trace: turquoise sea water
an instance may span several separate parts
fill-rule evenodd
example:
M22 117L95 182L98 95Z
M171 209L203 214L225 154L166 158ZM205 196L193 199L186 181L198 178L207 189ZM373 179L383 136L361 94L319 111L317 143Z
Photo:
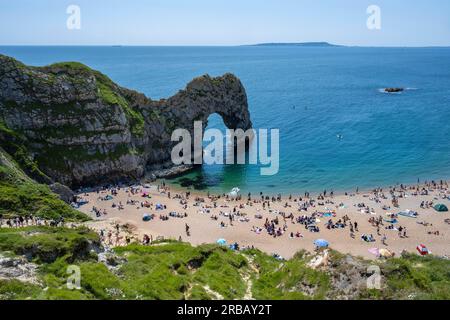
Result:
M153 98L167 97L175 93L194 77L207 73L216 76L230 71L240 78L247 90L252 120L255 128L280 128L280 170L276 176L260 176L259 166L205 166L175 181L217 191L227 191L238 185L243 191L281 193L330 190L350 190L405 183L450 177L450 48L352 48L342 47L320 48L296 47L0 47L0 53L12 56L28 64L43 65L59 61L80 61L105 73L121 85L138 90ZM386 94L379 91L385 87L404 87L409 89L400 94ZM211 116L209 126L225 129L222 120L217 116ZM337 134L343 135L343 139L339 140Z

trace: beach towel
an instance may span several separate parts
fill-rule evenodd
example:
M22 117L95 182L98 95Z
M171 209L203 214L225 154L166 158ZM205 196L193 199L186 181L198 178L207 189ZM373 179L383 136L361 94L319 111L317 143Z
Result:
M407 210L406 211L400 212L397 214L399 215L411 218L417 218L418 214L418 213L413 211Z
M147 222L151 220L152 220L152 216L149 214L144 214L142 220L143 218L143 221Z
M394 253L391 251L387 249L383 248L381 248L380 250L379 248L379 253L381 257L388 258L390 258L394 256Z

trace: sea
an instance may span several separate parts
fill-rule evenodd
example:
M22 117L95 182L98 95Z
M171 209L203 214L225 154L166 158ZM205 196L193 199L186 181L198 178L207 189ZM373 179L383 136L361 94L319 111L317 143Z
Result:
M192 78L205 74L216 76L231 72L241 79L247 93L252 122L255 129L279 129L279 172L270 176L261 175L261 165L204 165L186 174L167 180L172 184L198 190L216 192L228 192L236 186L244 193L294 194L317 193L324 190L338 192L359 190L450 178L450 48L440 47L417 48L322 47L270 46L188 47L73 46L0 46L0 53L11 56L27 64L39 66L62 61L79 61L104 73L122 86L140 91L153 99L168 97L183 89ZM208 128L226 129L221 116L214 114L209 117ZM403 87L405 91L393 94L383 93L385 87Z

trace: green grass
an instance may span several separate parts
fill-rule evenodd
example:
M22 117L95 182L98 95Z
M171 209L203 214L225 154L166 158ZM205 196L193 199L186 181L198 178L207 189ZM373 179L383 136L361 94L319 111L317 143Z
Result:
M30 155L26 147L26 142L25 138L18 133L7 127L5 123L0 119L0 146L2 155L0 157L4 157L4 153L9 153L21 169L27 173L31 177L39 181L48 181L49 179L38 167L37 163L31 159Z
M0 280L0 300L19 300L34 299L38 299L43 296L43 292L40 286L22 282L14 279L12 280Z
M258 251L255 250L248 254L254 259L254 263L258 265L260 270L259 276L254 278L253 295L256 299L278 299L282 300L313 299L323 299L330 285L328 275L321 271L316 271L306 266L306 260L297 256L288 261L281 262ZM303 289L306 287L310 288L312 295L305 294Z
M288 261L279 261L257 250L237 252L215 245L202 245L195 247L185 243L174 242L162 243L150 246L135 244L115 249L111 258L118 262L113 270L97 260L97 256L89 252L87 244L98 242L98 236L85 228L74 229L41 227L31 227L22 229L0 229L0 252L4 255L25 255L39 266L38 277L40 284L28 284L12 279L0 281L0 299L62 299L66 300L97 299L107 300L114 299L189 299L202 300L213 299L221 296L227 299L242 299L248 290L244 276L249 275L253 284L251 290L254 299L320 299L333 298L331 277L345 273L344 256L334 252L329 256L333 261L328 270L313 270L307 266L310 256L301 252ZM407 255L400 258L377 262L380 266L384 282L382 290L360 290L356 296L361 299L450 299L450 261L433 256L423 257L415 255ZM69 290L66 285L68 276L67 269L69 265L79 266L81 273L81 288L77 290ZM373 262L354 258L355 262L362 263L362 269Z
M22 215L31 215L47 219L56 219L63 216L68 221L84 221L89 219L87 216L80 212L73 209L61 200L60 200L58 196L52 193L48 186L42 185L32 182L24 183L15 186L7 183L0 182L0 212L4 217Z
M129 104L127 100L114 90L112 86L107 82L98 81L98 92L101 99L106 103L112 105L117 105L121 106L127 118L130 123L131 128L131 132L136 135L141 136L144 134L145 122L143 115L138 111L129 106Z
M242 255L238 255L229 250L213 245L206 245L195 247L182 243L168 243L160 245L148 247L134 245L124 248L118 248L116 251L127 255L128 263L121 268L120 275L129 280L127 290L134 295L142 295L146 298L155 299L182 299L189 287L197 288L192 292L200 298L206 298L205 286L227 298L243 298L245 288L241 277L238 271L246 266L246 260Z
M4 217L22 215L32 215L48 219L55 219L60 217L64 217L68 220L89 220L87 216L71 207L60 199L57 195L51 192L50 188L46 185L40 184L31 179L22 171L17 163L0 147L0 212Z
M0 251L11 251L18 255L24 255L30 260L40 263L54 263L59 257L64 257L65 261L71 262L80 259L87 259L91 258L90 249L90 244L98 243L98 235L88 229L83 227L74 229L38 226L33 227L19 228L0 228Z
M387 289L384 293L384 298L398 298L408 296L418 299L441 299L450 300L450 260L438 259L432 256L423 257L413 254L409 254L403 257L389 260L382 266L381 270L387 279Z
M245 293L246 287L239 272L247 268L247 261L243 256L222 248L219 248L212 252L199 270L194 274L194 280L199 283L209 286L210 289L218 293L226 299L231 299L242 298Z

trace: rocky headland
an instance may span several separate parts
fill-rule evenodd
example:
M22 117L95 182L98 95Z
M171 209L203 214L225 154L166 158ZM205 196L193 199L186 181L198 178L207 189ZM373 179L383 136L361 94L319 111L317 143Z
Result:
M182 90L168 99L153 100L138 92L121 87L103 74L77 62L64 62L42 67L28 66L10 57L0 55L0 145L33 179L49 185L60 194L70 194L70 190L64 189L64 185L73 188L88 185L139 179L153 171L171 174L178 172L170 160L170 152L174 144L171 140L173 129L182 128L193 131L194 121L202 121L205 129L209 115L218 113L230 129L248 129L252 127L245 90L239 79L230 73L216 78L205 75L194 79Z

